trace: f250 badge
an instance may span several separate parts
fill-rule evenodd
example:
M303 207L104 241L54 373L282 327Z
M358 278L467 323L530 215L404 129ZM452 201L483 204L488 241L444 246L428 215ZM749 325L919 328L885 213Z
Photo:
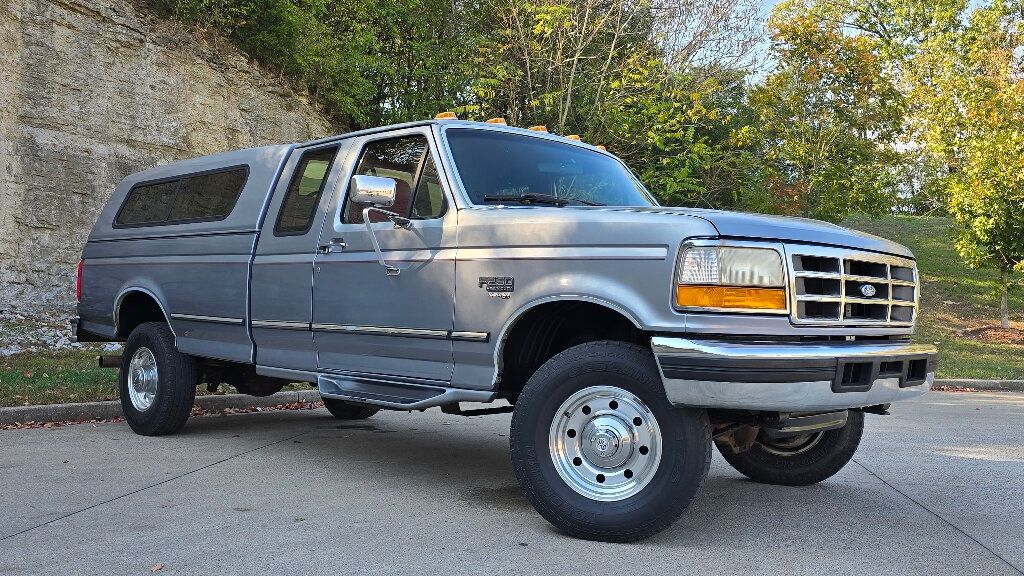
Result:
M495 298L509 299L514 291L514 277L479 277L478 287L484 288L490 297Z

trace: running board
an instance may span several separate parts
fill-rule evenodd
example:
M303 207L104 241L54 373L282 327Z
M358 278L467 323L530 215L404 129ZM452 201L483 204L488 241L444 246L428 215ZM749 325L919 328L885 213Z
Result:
M452 388L438 384L424 384L351 375L323 374L317 377L318 388L322 397L338 399L399 410L418 410L464 402L489 402L495 400L496 394L491 391Z

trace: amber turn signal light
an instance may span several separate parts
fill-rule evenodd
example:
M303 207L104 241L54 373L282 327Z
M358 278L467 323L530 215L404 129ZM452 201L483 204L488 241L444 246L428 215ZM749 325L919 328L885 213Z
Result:
M696 285L689 285L677 284L676 303L678 307L766 310L773 310L777 311L786 309L785 292L784 288L760 288Z

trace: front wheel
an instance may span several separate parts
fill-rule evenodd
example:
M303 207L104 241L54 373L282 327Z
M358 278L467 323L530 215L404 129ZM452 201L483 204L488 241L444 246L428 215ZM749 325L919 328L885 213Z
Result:
M718 444L719 452L732 467L752 480L760 483L790 486L803 486L818 483L834 475L851 460L861 440L864 424L864 412L850 411L845 427L827 431L769 440L757 440L749 450L734 454L726 445Z
M668 403L651 351L628 343L604 341L581 344L550 358L528 381L514 407L510 438L511 456L514 469L526 497L546 520L569 535L594 540L620 542L634 541L653 535L671 525L691 503L703 484L710 462L710 425L705 411L692 409L675 409Z

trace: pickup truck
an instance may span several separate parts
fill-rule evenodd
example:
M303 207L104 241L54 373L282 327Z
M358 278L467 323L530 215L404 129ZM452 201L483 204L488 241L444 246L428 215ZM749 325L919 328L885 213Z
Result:
M120 367L120 400L127 423L140 435L161 435L183 429L199 385L229 383L245 394L267 395L294 381L314 384L331 414L340 419L364 419L383 409L409 411L431 408L462 415L511 412L510 455L521 489L541 515L565 534L603 541L632 541L652 535L673 523L696 497L708 472L712 443L735 469L756 482L805 486L828 479L850 461L861 439L866 414L886 414L891 403L929 391L937 362L935 347L910 343L919 301L918 273L912 253L894 242L811 220L660 206L625 164L602 147L534 128L443 118L355 132L303 144L260 147L177 162L130 175L116 189L88 237L77 276L78 314L73 326L80 341L124 341L123 356L106 361Z

